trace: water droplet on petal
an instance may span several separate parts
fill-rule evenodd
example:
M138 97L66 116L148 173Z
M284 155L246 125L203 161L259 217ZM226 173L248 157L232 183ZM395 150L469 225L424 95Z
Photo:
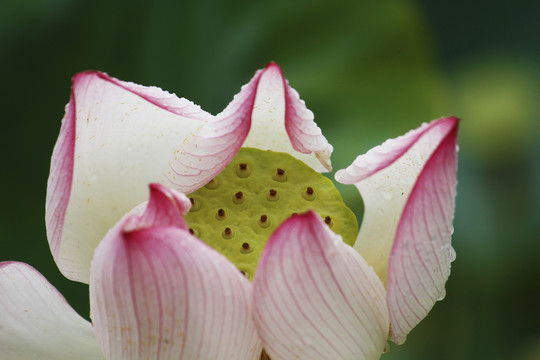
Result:
M445 298L446 294L446 289L443 287L437 299L437 301L441 301Z
M302 336L302 340L304 344L309 346L313 345L313 341L311 337L307 335L306 336Z
M449 251L449 258L450 262L452 262L456 260L456 252L453 248L453 247L450 246Z

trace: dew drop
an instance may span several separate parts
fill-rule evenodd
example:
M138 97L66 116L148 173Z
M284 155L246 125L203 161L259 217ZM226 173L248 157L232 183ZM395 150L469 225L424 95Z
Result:
M304 335L306 336L302 336L302 341L305 345L310 346L314 345L313 344L313 341L311 337L312 336Z
M446 289L443 287L437 299L437 301L441 301L445 298L446 294Z
M450 246L449 249L449 258L450 262L452 262L456 260L456 252L452 246Z

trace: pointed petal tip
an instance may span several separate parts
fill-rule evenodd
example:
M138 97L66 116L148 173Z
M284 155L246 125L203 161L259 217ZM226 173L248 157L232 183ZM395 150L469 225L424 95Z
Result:
M281 68L276 62L272 61L271 61L265 66L265 70L273 69L275 70L279 70L281 74L282 73L282 69Z
M285 234L292 228L308 226L316 227L318 224L319 216L311 209L304 213L295 214L286 219L274 232L270 237L265 247L269 251L264 251L262 255L263 256L273 248L277 246L281 246L281 243L287 241L287 236L281 236L280 237L281 233Z
M410 150L410 148L422 138L433 131L450 132L452 128L457 127L460 119L454 116L448 116L439 118L423 124L416 129L410 131L403 135L396 138L386 140L382 144L371 149L365 153L360 155L346 168L338 170L334 177L337 182L344 184L356 184L389 167Z
M122 231L125 236L127 236L134 232L158 226L171 226L183 229L188 229L183 217L189 210L191 206L191 202L187 196L181 193L157 183L151 183L149 186L150 192L149 201L140 205L131 212L133 213L127 216ZM140 216L138 214L142 212Z
M154 199L154 200L158 197L164 197L174 204L178 210L179 214L182 216L186 215L189 211L192 205L190 199L184 194L173 189L167 187L159 183L149 183L150 195L150 200Z
M76 82L77 83L82 79L87 77L91 77L94 76L99 77L103 79L109 79L110 77L107 73L96 70L85 70L80 72L79 72L72 76L72 82L75 87Z

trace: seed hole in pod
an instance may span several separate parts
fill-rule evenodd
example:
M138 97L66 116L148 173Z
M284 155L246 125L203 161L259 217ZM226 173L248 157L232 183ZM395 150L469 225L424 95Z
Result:
M287 174L284 169L278 168L274 174L272 175L273 180L280 182L285 182L287 179Z
M243 193L240 191L239 191L233 195L232 199L235 204L241 204L243 203L245 199Z
M210 190L216 189L219 185L219 183L217 179L213 179L204 186L208 189L212 189Z
M331 217L330 216L326 216L324 220L325 223L331 228L333 227L334 223Z
M230 238L234 237L234 233L232 229L228 227L227 228L226 227L222 233L223 238L228 239L232 239Z
M243 243L242 243L240 251L241 253L246 254L251 253L253 250L253 246L246 242L245 242Z
M217 212L215 217L217 218L215 219L222 220L226 219L226 214L225 210L224 210L220 208Z
M194 212L199 210L201 207L201 202L192 197L188 198L190 199L191 205L190 212Z
M267 195L266 194L266 199L269 201L275 202L275 201L279 200L279 195L275 189L270 189Z
M198 230L199 229L193 228L189 228L188 230L190 234L195 235L193 236L199 237L200 233Z
M263 216L262 214L258 220L258 225L262 227L263 228L267 228L270 226L271 222L267 215L263 214Z
M240 270L240 273L245 276L245 277L249 279L250 278L250 274L249 271L244 270Z
M249 166L245 163L240 163L237 168L236 171L237 176L241 178L246 178L250 176L251 172L251 170Z
M308 186L305 191L302 192L302 195L305 200L311 201L315 200L316 196L316 194L313 188L309 186Z
M259 360L271 360L269 356L263 348L263 351L262 352Z

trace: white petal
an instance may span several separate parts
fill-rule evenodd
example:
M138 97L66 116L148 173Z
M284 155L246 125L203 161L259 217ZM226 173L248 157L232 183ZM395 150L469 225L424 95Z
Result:
M406 204L397 230L396 237L390 256L388 270L387 299L391 320L393 341L397 343L404 342L407 334L425 317L437 301L445 297L445 284L450 274L450 266L456 255L451 245L452 222L454 216L456 189L456 154L457 122L442 140L425 165Z
M157 88L148 88L120 81L98 72L86 72L74 76L72 94L53 155L47 193L46 218L48 238L55 261L64 275L72 280L88 282L90 261L95 247L109 229L129 210L147 198L147 183L163 180L170 163L174 158L174 151L189 134L206 122L212 117L187 100L178 98Z
M372 269L357 252L347 245L323 223L318 215L311 213L295 216L284 222L272 235L262 255L254 280L254 317L265 348L272 360L286 359L378 359L384 349L389 329L389 318L383 285Z
M316 170L322 172L331 171L330 156L332 152L332 148L314 121L314 114L306 108L304 101L300 100L298 93L290 87L282 72L281 68L275 63L270 63L264 70L258 85L257 94L252 116L251 128L243 146L288 153L304 162Z
M68 304L59 292L38 272L27 264L15 262L0 262L0 359L5 360L41 360L104 359L99 348L90 323L79 316Z
M399 138L389 140L360 156L347 168L338 171L335 177L337 181L346 184L355 184L361 193L365 208L364 215L359 234L354 247L374 269L382 281L386 284L389 255L395 239L397 227L405 205L422 169L426 162L445 136L458 123L456 118L450 117L433 121L407 133Z
M167 190L162 187L154 186L147 208L142 215L127 215L110 231L97 248L92 264L90 288L92 318L99 344L108 359L150 360L155 359L190 359L257 360L263 348L257 335L251 314L251 284L227 259L190 234L174 217L182 213L176 211L178 203L175 196L159 193ZM168 214L165 223L159 214Z

